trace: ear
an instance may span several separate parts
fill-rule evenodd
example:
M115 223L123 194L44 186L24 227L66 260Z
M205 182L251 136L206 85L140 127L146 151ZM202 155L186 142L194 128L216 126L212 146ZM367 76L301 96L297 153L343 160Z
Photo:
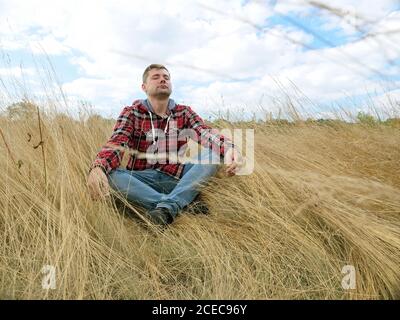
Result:
M146 92L146 86L143 82L141 86L141 87L144 92Z

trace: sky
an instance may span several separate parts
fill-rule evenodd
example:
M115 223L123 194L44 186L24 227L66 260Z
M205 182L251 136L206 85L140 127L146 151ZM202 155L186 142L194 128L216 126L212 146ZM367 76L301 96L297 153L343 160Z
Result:
M177 102L192 106L201 116L208 118L223 114L238 118L257 115L258 119L276 114L290 104L304 114L317 117L331 117L337 109L352 112L375 109L391 112L393 106L400 103L400 0L338 0L334 1L318 0L247 0L197 0L115 0L65 0L0 0L0 107L25 97L72 112L86 108L106 117L117 117L122 108L137 99L146 98L141 89L142 72L150 63L163 63L170 70L173 87L172 97Z

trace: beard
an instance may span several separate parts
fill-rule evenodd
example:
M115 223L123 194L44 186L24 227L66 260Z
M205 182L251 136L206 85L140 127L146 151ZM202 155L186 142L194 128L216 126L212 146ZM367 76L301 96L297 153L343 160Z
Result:
M159 100L163 100L169 98L172 92L172 90L168 88L169 89L162 89L156 88L156 90L155 90L148 95L150 95L155 98Z

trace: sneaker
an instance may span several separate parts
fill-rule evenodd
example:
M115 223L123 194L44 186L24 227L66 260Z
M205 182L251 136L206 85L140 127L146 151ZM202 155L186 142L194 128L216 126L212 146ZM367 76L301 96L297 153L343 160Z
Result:
M162 226L170 224L173 222L173 218L168 209L164 207L157 207L157 208L147 211L146 216L153 224L160 226Z
M187 210L187 211L192 214L207 214L209 213L209 209L207 204L202 200L196 200L189 204Z

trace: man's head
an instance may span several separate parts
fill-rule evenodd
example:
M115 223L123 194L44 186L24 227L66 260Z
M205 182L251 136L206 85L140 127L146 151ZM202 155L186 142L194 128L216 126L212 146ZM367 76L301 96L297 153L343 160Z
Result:
M168 70L164 65L158 64L152 64L146 68L143 74L143 79L142 88L145 93L149 96L159 99L164 99L168 98L171 94L172 90L172 85L170 79L170 74Z

